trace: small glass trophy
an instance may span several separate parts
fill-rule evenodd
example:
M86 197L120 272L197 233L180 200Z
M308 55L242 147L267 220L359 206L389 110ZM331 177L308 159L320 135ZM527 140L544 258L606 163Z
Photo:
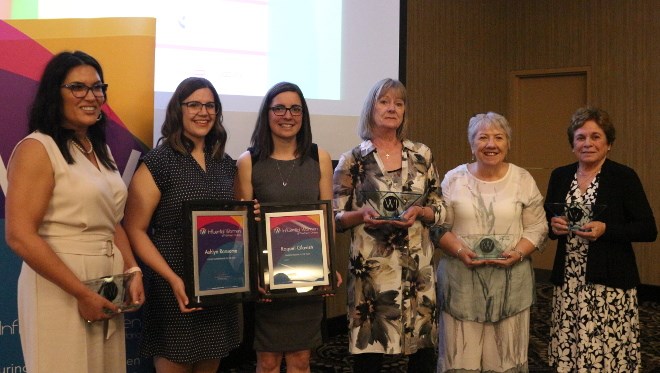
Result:
M574 231L583 230L582 227L596 218L605 210L606 206L605 204L591 204L569 203L546 203L545 206L547 210L555 216L561 216L566 218L568 222L569 231Z
M129 290L130 284L136 273L134 273L111 275L89 280L83 282L88 288L105 298L117 306L120 310L122 312L138 309L141 305L134 303Z
M412 206L424 195L419 193L405 192L379 191L361 191L362 196L379 215L375 220L401 220L401 216L406 210Z
M476 234L472 235L465 235L461 237L471 250L477 254L476 260L485 259L508 259L502 255L503 252L513 246L513 237L509 234L493 234L481 235Z

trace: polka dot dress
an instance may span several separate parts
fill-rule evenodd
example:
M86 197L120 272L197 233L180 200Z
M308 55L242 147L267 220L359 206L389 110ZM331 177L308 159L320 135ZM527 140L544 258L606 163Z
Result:
M143 309L143 338L141 344L141 353L145 356L159 356L178 363L193 363L201 360L222 358L239 345L238 316L236 305L210 307L201 311L185 314L180 312L174 295L167 281L155 272L148 269L145 273L145 284L147 299ZM205 154L206 170L205 172L190 154L180 154L167 145L162 145L147 154L143 159L161 193L161 199L153 215L151 223L151 239L169 265L179 276L183 277L183 232L182 201L196 199L232 199L235 167L232 159L228 156L220 160L213 160L209 154Z

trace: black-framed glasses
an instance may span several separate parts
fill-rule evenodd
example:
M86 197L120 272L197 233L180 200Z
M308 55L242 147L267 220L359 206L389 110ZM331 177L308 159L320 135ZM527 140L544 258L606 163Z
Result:
M94 96L98 98L104 98L109 84L99 83L95 84L90 87L82 83L69 83L61 86L61 88L65 88L69 89L74 97L78 98L82 98L86 97L89 91L91 90Z
M270 109L275 115L279 116L283 116L285 115L287 110L291 113L292 116L299 116L303 114L303 107L299 105L292 105L292 106L288 108L282 105L277 105L270 108Z
M204 106L209 114L217 114L220 109L220 105L216 104L215 102L211 102L203 103L196 101L190 101L188 102L182 102L181 105L186 106L191 113L195 114L199 113L202 109Z

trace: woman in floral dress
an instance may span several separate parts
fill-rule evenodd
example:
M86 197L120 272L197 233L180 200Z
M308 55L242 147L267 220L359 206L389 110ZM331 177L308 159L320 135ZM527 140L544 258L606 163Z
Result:
M573 115L568 130L568 139L578 162L558 168L552 171L545 202L590 206L603 206L604 210L599 214L579 222L580 230L569 230L567 219L548 208L546 214L551 230L550 239L559 239L551 279L554 285L549 363L559 372L639 372L641 367L639 336L639 322L636 287L640 280L631 242L651 242L657 238L657 229L652 211L638 176L631 168L607 159L607 155L615 139L615 129L606 112L595 108L581 108Z
M429 236L429 227L443 220L445 211L441 201L437 174L430 149L425 145L405 139L407 94L402 82L385 78L377 83L366 98L359 124L358 133L364 141L341 156L334 174L334 206L337 212L335 220L338 231L351 229L351 241L348 286L349 350L353 356L355 372L379 372L385 354L409 354L409 372L427 372L435 370L434 347L437 336L435 316L435 291L432 260L434 248ZM381 206L387 198L406 199L402 193L411 193L420 197L414 204L401 213L398 220L379 220L380 213L373 206Z

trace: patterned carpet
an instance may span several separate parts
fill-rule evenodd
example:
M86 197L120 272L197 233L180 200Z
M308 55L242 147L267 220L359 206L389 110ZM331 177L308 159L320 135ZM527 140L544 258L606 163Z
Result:
M534 373L554 372L548 367L547 358L547 348L549 340L550 314L550 305L552 294L552 286L547 283L537 283L537 303L532 309L529 348L529 372ZM660 303L656 301L642 301L640 307L640 315L642 356L643 372L654 373L660 373ZM347 335L343 333L327 339L326 343L316 350L312 359L311 368L312 373L351 373L352 360L347 350ZM255 371L254 356L246 357L244 353L241 358L234 357L232 362L223 362L220 372L227 373L246 373ZM404 372L407 362L405 357L387 356L381 372L393 373ZM286 371L283 365L282 372Z

